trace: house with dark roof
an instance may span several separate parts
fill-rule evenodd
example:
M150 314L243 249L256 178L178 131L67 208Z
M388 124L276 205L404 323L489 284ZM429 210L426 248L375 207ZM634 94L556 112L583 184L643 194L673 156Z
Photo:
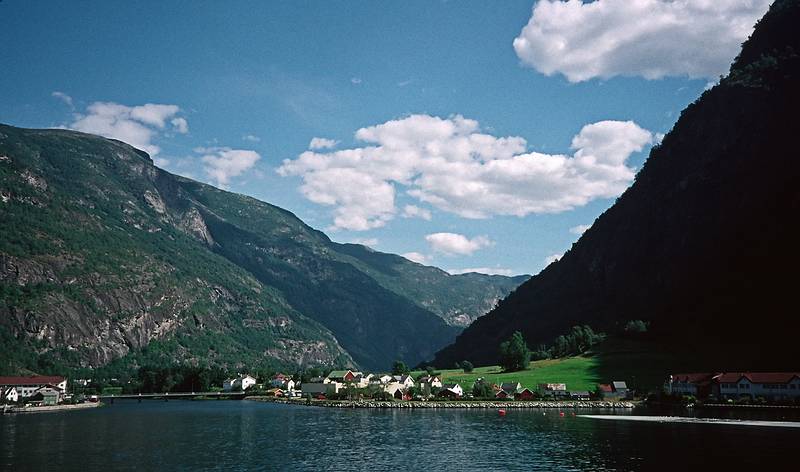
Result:
M31 396L38 390L44 387L50 387L62 393L66 393L67 387L67 378L59 376L10 376L8 377L0 377L0 390L7 390L14 387L17 391L20 399L25 399Z
M664 387L665 392L669 394L686 395L692 395L698 398L705 398L710 396L723 399L735 399L744 397L755 398L760 397L771 400L784 400L800 398L800 372L731 372L729 373L703 373L673 374L666 381Z
M800 373L796 372L737 372L733 373L723 373L713 379L715 388L712 387L712 394L721 398L736 398L747 397L754 398L761 397L772 400L782 400L800 398Z
M514 393L514 400L534 400L534 392L528 388L523 387L519 389Z
M450 384L443 384L442 390L438 394L437 396L447 398L459 398L463 396L463 390L460 384L454 383Z
M504 382L500 385L501 390L505 391L511 395L513 395L518 389L522 388L522 385L518 382Z

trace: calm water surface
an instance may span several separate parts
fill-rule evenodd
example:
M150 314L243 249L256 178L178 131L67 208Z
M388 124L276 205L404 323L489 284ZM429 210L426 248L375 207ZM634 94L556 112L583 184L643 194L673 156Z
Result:
M151 402L119 401L97 410L31 415L7 415L0 418L0 470L402 470L685 470L765 470L766 466L790 464L800 448L800 429L697 424L670 424L600 420L560 415L554 410L511 410L502 418L495 411L453 410L342 410L241 401L189 401ZM600 415L614 412L590 410Z

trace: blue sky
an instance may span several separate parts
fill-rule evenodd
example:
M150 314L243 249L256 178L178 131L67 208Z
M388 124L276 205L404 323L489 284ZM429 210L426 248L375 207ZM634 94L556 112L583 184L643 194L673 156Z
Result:
M723 73L769 2L732 0L704 6L657 0L601 0L591 3L541 1L469 2L214 2L208 1L104 2L7 0L0 2L0 122L25 127L67 127L116 137L148 149L161 167L284 207L337 241L362 241L381 251L399 253L453 271L474 268L503 273L536 273L554 256L563 253L628 184L661 133L669 132L681 110Z

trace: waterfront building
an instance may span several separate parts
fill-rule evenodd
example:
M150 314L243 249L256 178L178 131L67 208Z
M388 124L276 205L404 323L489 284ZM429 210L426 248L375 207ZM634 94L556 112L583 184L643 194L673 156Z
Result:
M721 399L736 399L745 397L754 398L763 398L769 400L790 400L800 398L800 372L733 372L729 373L706 373L674 374L669 377L663 386L667 394L692 395L698 398L714 397Z
M505 382L501 384L500 389L508 393L509 395L513 395L516 391L522 388L522 385L518 382Z
M433 388L442 388L442 384L441 379L437 376L422 376L418 381L419 386L424 395L430 395Z
M15 403L19 401L19 393L15 387L4 388L0 387L0 391L2 394L2 400L7 403Z
M225 391L240 390L244 391L256 384L256 379L249 375L244 375L240 374L234 378L226 379L223 384L223 390Z
M538 390L540 394L545 395L553 395L554 392L567 392L567 385L563 383L543 383L538 385Z
M463 390L460 384L455 383L451 384L443 384L442 390L439 392L438 396L443 397L459 398L463 396Z
M357 375L361 375L361 372L356 372L349 370L334 370L329 373L326 377L327 381L330 382L348 383L354 381Z
M514 394L514 400L534 400L534 393L528 388L524 387L517 390Z
M20 376L12 377L0 377L0 390L6 390L13 387L17 390L20 399L26 399L32 395L41 388L49 386L62 393L65 393L67 389L67 379L60 376L30 376L26 377Z

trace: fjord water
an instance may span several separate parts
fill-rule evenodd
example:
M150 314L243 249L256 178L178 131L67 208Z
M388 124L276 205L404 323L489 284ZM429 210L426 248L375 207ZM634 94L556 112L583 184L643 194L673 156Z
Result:
M788 462L800 441L800 429L704 424L680 424L598 420L573 416L569 409L562 418L556 410L511 410L502 418L493 410L344 410L242 401L193 401L148 402L118 401L112 405L87 411L0 417L0 470L296 470L377 470L395 468L411 470L654 470L677 464L685 471L711 465L713 470L734 470ZM613 414L613 411L590 410L598 414Z

